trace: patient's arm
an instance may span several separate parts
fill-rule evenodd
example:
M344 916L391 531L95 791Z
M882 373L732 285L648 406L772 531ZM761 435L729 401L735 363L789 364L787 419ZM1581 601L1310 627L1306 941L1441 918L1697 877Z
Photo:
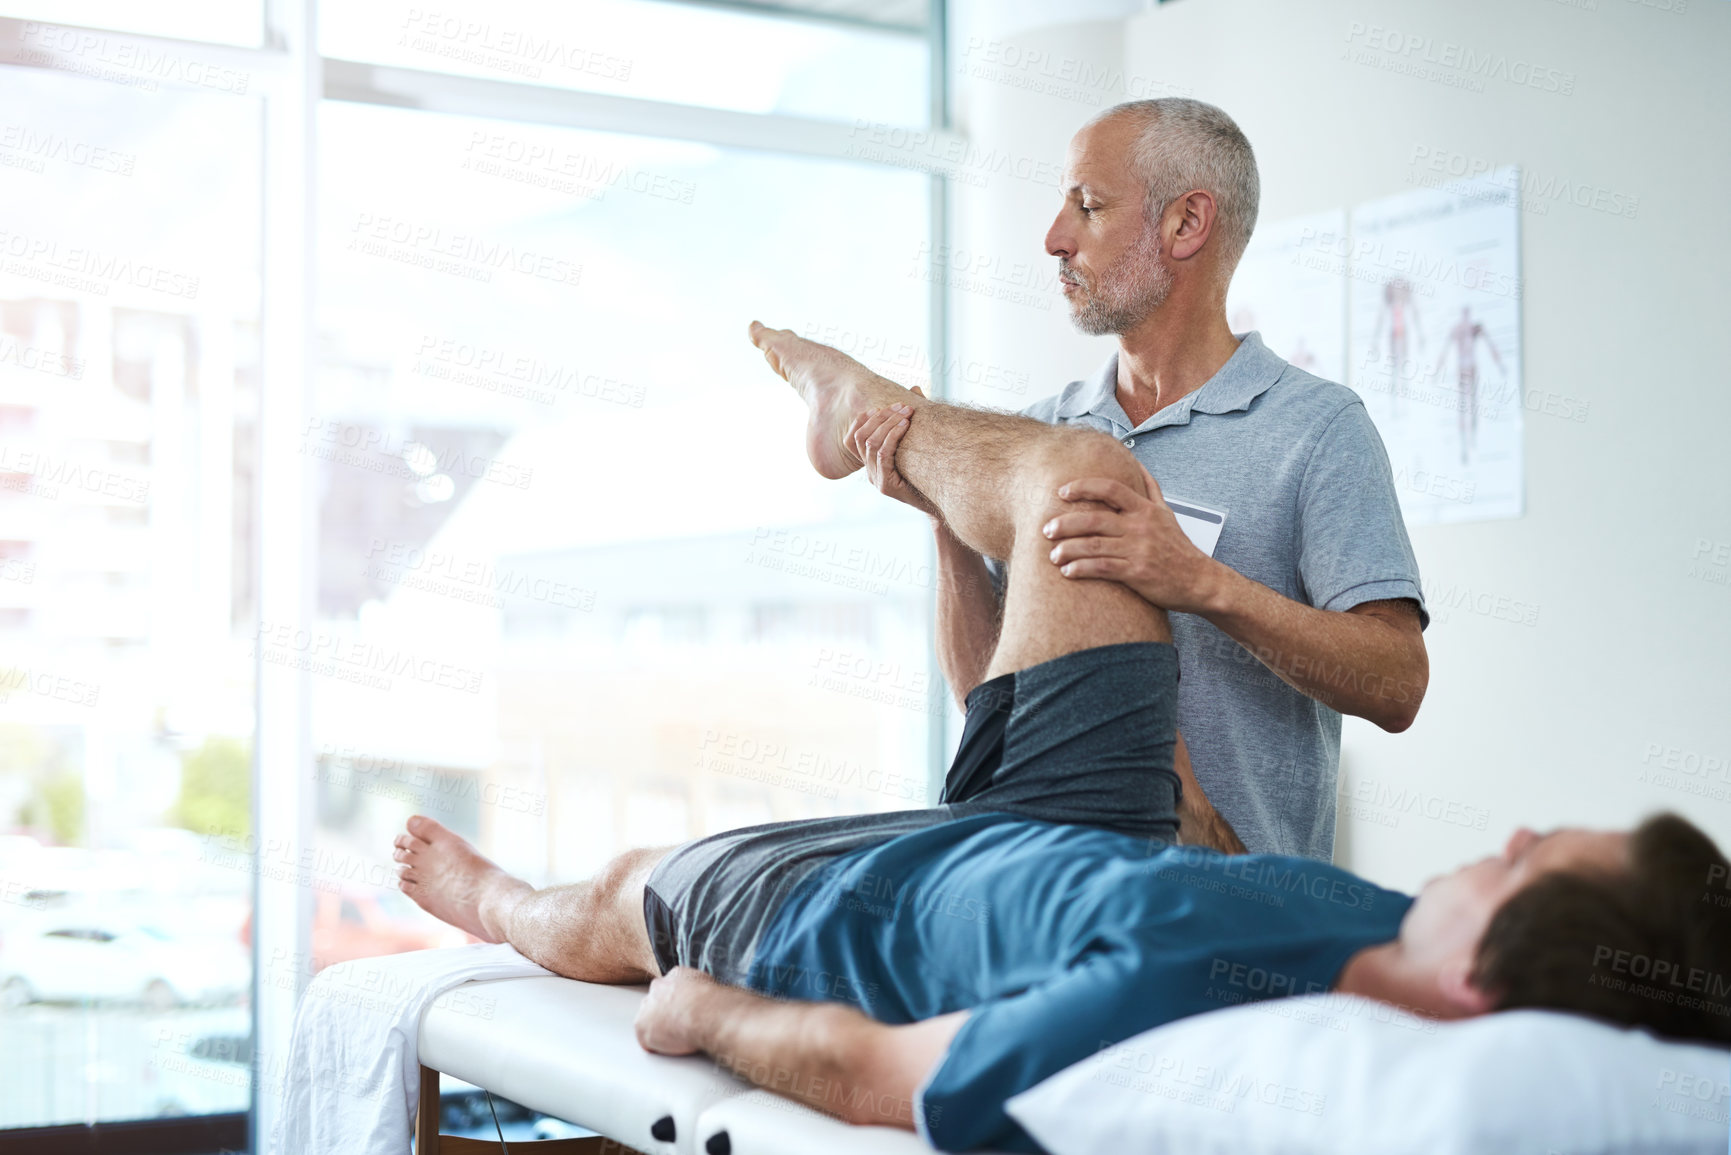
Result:
M1179 823L1179 840L1181 844L1207 846L1227 854L1245 854L1247 849L1227 820L1217 812L1196 780L1182 733L1177 733L1174 760L1174 768L1180 779L1183 789L1178 811Z
M942 1058L968 1012L956 1012L906 1026L881 1025L855 1009L836 1004L782 1001L721 984L695 969L679 967L653 982L636 1016L636 1035L644 1049L663 1054L709 1053L722 1066L750 1082L782 1094L849 1122L914 1129L913 1102L916 1090Z

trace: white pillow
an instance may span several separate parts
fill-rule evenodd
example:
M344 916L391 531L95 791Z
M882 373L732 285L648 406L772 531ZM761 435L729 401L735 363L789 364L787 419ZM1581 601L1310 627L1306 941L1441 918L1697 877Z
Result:
M1327 994L1243 1005L1171 1023L1100 1051L1008 1101L1008 1112L1053 1155L1469 1155L1634 1155L1726 1155L1731 1128L1731 1051L1664 1041L1560 1013L1519 1010L1445 1024L1418 1018L1365 998Z

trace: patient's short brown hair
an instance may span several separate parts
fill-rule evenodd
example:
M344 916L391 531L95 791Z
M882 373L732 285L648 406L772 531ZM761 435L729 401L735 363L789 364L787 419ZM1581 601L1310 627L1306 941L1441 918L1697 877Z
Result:
M1731 864L1709 837L1675 814L1662 814L1646 820L1631 836L1626 869L1602 874L1559 872L1544 876L1517 892L1495 913L1478 947L1472 983L1495 999L1496 1010L1534 1008L1575 1012L1619 1026L1639 1026L1669 1037L1731 1044Z

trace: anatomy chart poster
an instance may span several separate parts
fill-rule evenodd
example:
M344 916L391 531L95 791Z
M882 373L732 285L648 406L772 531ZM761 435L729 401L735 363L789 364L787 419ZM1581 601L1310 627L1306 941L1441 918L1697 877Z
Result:
M1510 166L1473 178L1410 191L1357 206L1351 217L1348 383L1361 395L1387 446L1404 515L1409 525L1519 517L1523 509L1523 412L1527 397L1522 378L1518 168Z
M1297 367L1333 382L1346 382L1346 261L1346 211L1337 210L1281 221L1259 224L1234 274L1228 293L1227 312L1230 327L1236 335L1258 330L1269 349Z

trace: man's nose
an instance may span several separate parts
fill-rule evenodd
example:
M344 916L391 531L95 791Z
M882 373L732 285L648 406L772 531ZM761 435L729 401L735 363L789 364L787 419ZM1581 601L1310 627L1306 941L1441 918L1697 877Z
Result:
M1048 229L1045 239L1045 250L1050 256L1067 257L1074 255L1075 251L1073 241L1064 225L1062 212Z

